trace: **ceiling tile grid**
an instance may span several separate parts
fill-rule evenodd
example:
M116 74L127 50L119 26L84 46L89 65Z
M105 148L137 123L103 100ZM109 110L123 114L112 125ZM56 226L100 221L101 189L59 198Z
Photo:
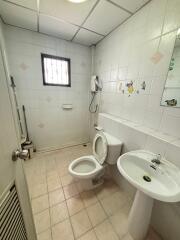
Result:
M111 3L107 1L100 1L96 7L83 26L96 32L106 35L116 27L122 22L130 16L130 14L122 10Z
M43 33L57 37L62 38L67 40L71 40L75 34L78 30L79 28L76 26L60 20L56 18L47 15L41 14L39 16L39 30L42 34Z
M95 44L100 41L103 37L103 36L97 34L87 30L81 28L80 30L75 37L73 41L77 43L78 43L90 46L91 45Z
M37 12L30 9L29 9L6 2L1 0L0 3L0 13L2 17L4 22L11 25L19 27L28 29L29 30L37 31L37 25L38 21Z
M67 0L0 0L0 13L1 17L5 23L11 25L42 33L78 43L89 46L97 43L136 12L140 8L150 1L148 0L88 0L81 3L74 3Z

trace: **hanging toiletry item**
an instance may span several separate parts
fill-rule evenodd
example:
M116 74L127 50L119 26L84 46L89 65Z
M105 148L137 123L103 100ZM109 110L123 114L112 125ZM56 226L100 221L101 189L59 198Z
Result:
M146 82L144 80L141 84L141 89L144 90L146 89Z
M134 92L133 81L129 82L126 84L127 89L129 94L132 94Z
M172 57L170 63L169 67L169 71L172 71L174 67L174 63L175 59L173 58Z
M170 99L172 100L168 100L164 101L167 103L167 106L176 106L177 104L177 100L175 99Z

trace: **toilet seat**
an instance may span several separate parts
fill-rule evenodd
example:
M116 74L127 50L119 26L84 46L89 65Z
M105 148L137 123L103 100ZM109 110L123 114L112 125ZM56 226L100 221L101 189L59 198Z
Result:
M107 150L108 146L106 137L102 132L101 134L97 133L93 141L93 154L96 160L102 165L104 162L107 156Z
M103 168L103 166L97 161L93 155L89 155L91 156L84 156L77 159L72 162L69 166L69 171L72 176L77 177L83 179L87 179L92 178L97 175L97 173L101 171Z
M106 136L102 133L97 133L94 139L93 144L93 155L88 156L84 156L77 159L72 162L69 166L69 171L71 175L77 178L86 179L91 179L99 173L103 168L102 164L103 164L107 156L107 143Z

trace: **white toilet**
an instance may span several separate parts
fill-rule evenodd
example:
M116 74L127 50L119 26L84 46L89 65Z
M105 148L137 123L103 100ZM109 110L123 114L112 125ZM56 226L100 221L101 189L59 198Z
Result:
M122 147L122 142L118 139L104 132L98 132L95 137L93 141L93 155L85 156L79 158L72 161L72 162L69 166L69 172L73 177L78 179L81 180L81 187L85 190L93 189L94 188L102 184L103 182L103 176L105 172L105 167L108 164L112 165L117 163L117 160L120 155Z

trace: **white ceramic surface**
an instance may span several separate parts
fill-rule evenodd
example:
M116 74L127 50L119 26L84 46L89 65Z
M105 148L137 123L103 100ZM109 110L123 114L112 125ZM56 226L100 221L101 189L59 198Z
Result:
M161 159L161 164L157 165L151 162L151 160L156 158L156 155L150 152L141 150L136 150L138 151L134 151L124 154L119 157L117 164L119 170L122 175L134 186L139 190L145 193L152 198L162 201L167 202L176 202L180 201L180 170L176 166L164 159ZM148 182L143 179L143 176L149 176L152 182ZM152 167L155 166L156 170Z
M68 171L69 169L69 172L73 177L81 179L90 179L96 176L103 168L103 166L97 161L93 155L88 155L90 156L84 156L74 160L69 166Z

